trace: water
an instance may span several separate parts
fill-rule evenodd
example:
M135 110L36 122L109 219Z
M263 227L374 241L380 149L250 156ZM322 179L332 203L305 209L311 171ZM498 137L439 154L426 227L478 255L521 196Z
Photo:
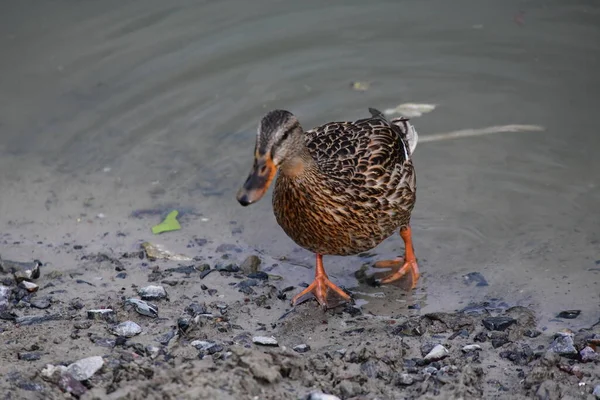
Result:
M600 8L595 1L391 1L254 1L140 1L68 2L3 1L0 10L0 230L32 239L59 234L82 235L117 229L134 230L139 226L127 216L135 209L171 203L195 208L205 219L190 219L183 234L211 238L215 244L235 241L275 259L285 256L294 264L313 265L312 254L299 249L282 233L272 214L269 196L253 207L241 208L234 197L250 166L256 126L261 116L272 107L293 110L305 128L332 120L363 118L369 106L385 109L407 101L438 104L437 110L413 121L421 135L515 123L544 125L545 132L497 135L421 144L415 154L419 190L413 221L414 241L423 274L418 290L406 298L397 288L383 288L389 300L375 304L388 313L397 312L402 303L420 299L425 310L460 309L469 302L496 297L537 308L542 326L553 326L552 317L562 309L583 309L575 324L590 325L600 317L600 204L597 112L600 96ZM355 257L325 257L325 267L338 283L355 287L354 273L365 260ZM276 267L293 283L312 280L313 270L285 262ZM402 252L402 240L395 236L376 249L376 259L392 257ZM489 287L467 287L461 276L474 270L484 274ZM351 90L352 81L371 82L366 93ZM74 222L91 218L89 225Z

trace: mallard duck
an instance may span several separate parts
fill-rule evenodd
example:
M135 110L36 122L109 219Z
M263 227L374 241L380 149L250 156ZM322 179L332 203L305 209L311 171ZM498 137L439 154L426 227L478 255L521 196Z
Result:
M370 108L371 117L350 122L330 122L305 132L296 117L290 111L274 110L266 114L259 123L254 155L254 163L249 176L237 194L237 200L244 207L261 200L278 172L273 194L273 207L277 222L289 237L300 246L316 254L315 278L312 284L292 299L293 306L306 294L311 293L324 308L331 307L327 294L336 293L345 301L350 301L350 295L330 281L324 269L322 259L323 255L353 255L370 250L399 230L405 245L405 253L403 258L375 263L374 268L397 268L396 272L379 281L384 284L399 280L406 275L411 275L413 289L419 277L419 271L412 243L410 219L416 198L416 178L411 156L417 141L416 131L405 117L390 121L378 110Z

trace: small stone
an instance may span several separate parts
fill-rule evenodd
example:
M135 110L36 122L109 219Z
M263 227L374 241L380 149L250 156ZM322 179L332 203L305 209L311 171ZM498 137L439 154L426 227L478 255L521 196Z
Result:
M117 336L120 336L128 338L132 337L141 333L142 329L138 324L132 321L126 321L124 322L109 328L109 332Z
M396 381L396 383L397 385L408 386L413 384L414 383L414 379L410 375L406 373L403 373L399 375Z
M66 393L70 393L76 397L80 397L87 392L87 388L83 384L76 379L69 373L63 373L60 377L57 384L62 391Z
M575 357L579 354L577 350L574 345L573 337L571 335L557 334L554 340L549 347L548 350L557 354L564 357Z
M499 317L487 317L482 320L483 325L489 330L494 331L503 331L516 322L514 318L498 316Z
M75 298L70 301L70 305L73 309L78 310L84 309L85 305L82 300L83 299L77 298Z
M300 344L293 347L293 350L299 353L305 353L309 351L311 349L309 345L305 344Z
M18 284L19 287L24 289L31 293L36 292L39 288L39 286L37 284L24 280Z
M118 279L124 279L128 277L126 276L128 276L126 272L122 272L118 273L115 277Z
M74 328L77 329L88 329L92 326L92 322L88 320L84 320L82 321L76 321L74 324Z
M254 255L250 255L243 261L240 267L241 271L245 274L247 275L258 272L261 263L261 259L258 256Z
M240 287L238 291L249 296L256 294L256 293L251 287L247 286L243 287Z
M167 346L172 339L177 335L177 330L173 329L155 339L159 342L159 343L165 346Z
M278 346L278 342L275 337L271 336L270 337L264 336L254 336L252 339L253 343L260 345L267 346Z
M423 375L435 375L438 373L438 369L432 366L426 366L422 371Z
M462 349L462 351L466 353L469 352L474 351L478 351L482 350L481 346L480 346L476 344L473 344L469 345L465 345Z
M474 336L474 341L477 342L486 342L488 338L487 333L488 332L482 331L480 332Z
M254 279L247 279L238 283L236 286L240 288L244 288L256 286L258 285L258 281Z
M30 361L35 361L41 359L41 353L37 352L21 352L19 353L18 354L18 358L19 360Z
M199 279L203 279L212 272L215 270L213 269L207 269L201 272L199 277L201 278Z
M35 308L40 309L46 309L50 307L51 305L51 298L47 297L42 297L40 298L36 298L30 301L30 305Z
M269 275L266 272L262 271L258 271L247 275L249 279L254 279L259 280L266 281L269 279Z
M60 320L64 317L60 314L46 314L48 315L36 316L31 316L17 317L14 322L22 326L39 324L44 322L51 321Z
M525 336L530 338L534 338L540 336L541 334L541 332L537 330L533 329L528 329L522 334Z
M598 353L592 348L588 346L585 346L580 352L580 356L582 361L585 362L589 362L594 361L600 359L600 357Z
M232 272L236 272L240 271L240 267L234 264L230 264L226 265L220 265L216 267L216 270L219 271Z
M125 301L125 305L132 305L137 313L146 316L153 318L158 318L158 307L154 304L142 300L131 298Z
M166 291L163 286L150 285L139 289L138 292L140 296L143 300L159 300L166 299L168 296Z
M600 384L599 384L595 386L593 391L592 394L593 395L597 398L595 399L600 399Z
M578 317L580 315L581 311L582 310L564 310L566 311L561 311L557 316L557 318L570 319L574 319Z
M481 273L477 272L472 272L463 276L464 280L467 285L475 283L475 286L483 287L484 286L488 286L488 283Z
M510 342L509 341L508 337L504 336L502 336L498 337L492 338L492 344L493 348L497 348L501 347L506 344Z
M93 310L87 310L87 319L94 320L105 321L109 323L116 323L117 321L116 313L111 309L97 309Z
M312 392L304 399L309 400L341 400L340 398L334 395L327 394L320 392Z
M97 336L95 335L91 335L90 337L90 341L96 345L102 347L110 348L114 348L115 347L117 343L116 339Z
M204 314L209 314L208 310L205 304L201 304L196 302L193 302L185 308L185 312L186 312L193 317Z
M41 370L41 377L45 380L51 381L52 382L56 382L59 376L66 373L67 369L67 367L62 365L55 366L51 364L47 364L45 368Z
M152 359L156 358L159 354L160 352L160 348L156 346L152 345L147 345L145 348L145 350L149 357Z
M205 352L209 354L210 355L223 351L223 346L219 344L213 342L196 340L191 343L191 345L195 347L197 350Z
M8 307L10 296L12 292L11 288L3 285L0 285L0 309L4 307Z
M440 360L444 358L449 355L449 351L443 346L439 344L435 346L434 346L432 350L424 357L425 360L434 361Z
M72 375L75 380L79 381L83 381L88 379L92 377L97 371L101 369L104 364L104 359L100 356L94 356L79 360L72 364L67 367L67 372Z
M352 384L353 383L348 380L343 380L339 383L338 388L343 398L350 398L354 396L354 388Z

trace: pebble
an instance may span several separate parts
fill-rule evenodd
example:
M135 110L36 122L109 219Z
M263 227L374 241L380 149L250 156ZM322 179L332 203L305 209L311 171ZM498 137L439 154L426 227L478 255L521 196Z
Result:
M204 314L209 314L208 310L205 304L201 304L196 302L193 302L185 308L185 312L186 312L193 317Z
M200 279L203 279L212 272L215 270L213 269L207 269L200 273Z
M599 384L595 386L593 391L592 394L593 395L597 398L595 399L600 399L600 384Z
M97 309L93 310L87 310L87 318L91 320L96 320L105 321L111 323L116 323L117 321L116 313L111 309Z
M549 347L548 350L557 354L561 356L568 357L576 357L578 354L578 352L574 345L573 336L568 334L558 333L554 340Z
M443 346L439 344L433 347L433 349L423 358L426 360L434 361L443 359L444 358L449 355L449 351Z
M17 283L19 283L24 280L34 280L40 277L40 268L42 265L41 261L35 260L32 262L22 262L6 260L2 260L0 257L0 272L7 273L12 273Z
M483 325L489 330L496 331L503 331L516 322L514 318L499 316L495 317L487 317L482 320Z
M309 351L311 349L309 345L305 344L300 344L293 347L293 350L299 353L305 353Z
M38 309L46 309L50 307L51 305L51 298L47 297L42 297L40 298L36 298L31 300L30 303L31 306Z
M116 325L109 328L109 332L117 336L120 336L128 338L132 337L141 333L142 329L138 324L132 321L126 321L117 325Z
M398 376L397 383L399 385L408 386L413 384L414 383L414 379L410 375L406 373L403 373Z
M19 325L25 326L28 325L33 325L49 321L58 320L64 319L61 314L47 314L49 315L37 316L32 316L16 317L15 322Z
M269 346L278 346L278 342L276 338L272 336L269 337L265 336L254 336L252 339L253 343L260 345Z
M31 293L36 292L39 288L39 286L37 284L24 280L18 284L19 287L24 289Z
M340 398L334 395L327 394L320 392L312 392L304 399L309 400L341 400Z
M594 361L600 359L600 358L597 352L593 350L594 349L586 345L580 352L581 359L583 362L587 362Z
M0 285L0 309L6 307L8 307L9 301L10 296L12 291L11 288L6 286Z
M463 352L468 352L473 351L482 350L481 346L480 346L476 344L473 344L469 345L465 345L462 349Z
M236 272L240 271L240 267L234 264L230 264L226 265L222 265L216 266L216 270L219 271L232 272Z
M467 285L473 283L480 287L486 286L490 285L488 283L482 274L478 272L472 272L463 276L464 280Z
M133 298L130 298L125 301L126 306L128 304L133 306L136 312L142 315L154 318L158 318L158 307L154 304L141 300Z
M250 255L243 261L240 267L240 268L243 273L248 275L254 273L258 272L261 262L261 260L258 256L254 255Z
M269 279L269 275L266 272L262 271L258 271L247 275L249 279L254 279L261 280L265 281Z
M41 359L41 353L37 352L21 352L19 353L18 354L18 358L19 360L30 361L35 361Z
M84 320L82 321L76 321L74 324L74 328L77 329L88 329L92 326L92 322L88 320Z
M94 356L79 360L74 363L70 364L67 368L67 372L72 375L75 380L79 381L83 381L88 379L92 377L95 373L101 369L104 364L104 359L100 356Z
M219 344L213 342L207 341L196 340L192 342L191 341L191 345L195 347L198 350L207 352L208 354L212 354L223 351L223 346Z
M86 393L87 389L83 384L76 379L69 373L63 373L60 377L57 384L62 391L66 393L70 393L76 397L80 397Z
M139 289L138 292L140 296L143 300L159 300L166 299L168 296L166 291L164 287L160 286L151 285Z
M557 316L557 318L570 319L574 319L578 317L580 315L581 311L582 310L564 310L566 311L561 311Z

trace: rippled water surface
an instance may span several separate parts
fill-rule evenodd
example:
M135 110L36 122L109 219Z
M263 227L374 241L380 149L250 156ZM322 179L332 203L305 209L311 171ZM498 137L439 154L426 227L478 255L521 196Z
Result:
M600 6L594 1L407 1L141 1L4 1L0 10L0 230L25 229L34 234L66 226L63 219L77 217L83 198L94 197L114 229L125 227L131 210L165 203L192 207L205 218L191 222L181 234L212 237L216 241L240 244L276 258L284 256L291 262L285 276L294 283L312 280L312 254L298 249L276 224L268 197L251 208L241 208L234 195L250 168L256 126L261 116L271 108L287 108L296 114L305 128L329 121L363 118L369 107L390 108L407 101L438 104L436 111L413 120L421 136L461 129L510 124L537 124L546 128L544 132L503 134L420 144L414 155L418 180L418 199L412 220L415 245L423 276L418 289L407 297L397 288L356 287L363 293L383 292L385 299L365 297L373 307L393 313L417 299L428 310L463 308L468 302L497 297L512 304L532 305L541 312L542 326L562 309L582 309L581 326L597 321L600 315L600 136L597 131L600 88ZM357 286L354 274L363 263L403 253L402 240L394 236L377 248L375 258L325 257L325 266L336 281L349 287ZM466 286L462 275L480 271L490 286ZM352 81L370 82L366 92L351 90ZM48 205L61 203L60 212Z

